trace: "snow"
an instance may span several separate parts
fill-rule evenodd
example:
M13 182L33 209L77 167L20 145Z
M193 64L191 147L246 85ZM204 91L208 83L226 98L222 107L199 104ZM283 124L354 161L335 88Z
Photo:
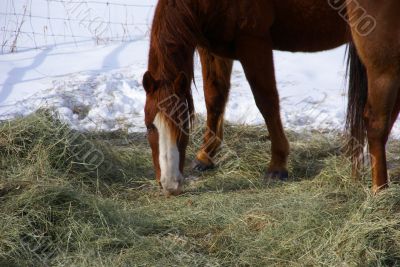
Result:
M63 119L79 130L114 130L123 128L130 124L134 128L142 128L143 122L143 111L145 96L141 83L142 76L146 68L148 44L148 40L139 40L130 42L100 46L90 46L77 49L63 48L40 50L34 50L0 56L0 83L2 87L0 94L0 119L26 115L41 107L52 107L60 114ZM84 112L79 117L79 110Z
M55 107L64 120L80 130L106 130L127 129L134 132L143 128L143 110L145 99L145 94L141 84L142 75L146 70L148 47L148 39L124 43L75 49L65 48L58 48L42 50L34 50L0 56L0 81L2 88L0 95L0 118L7 118L19 115L26 115L40 107L46 106ZM342 127L343 123L345 100L343 96L343 69L344 47L333 51L309 55L275 52L276 71L282 106L282 116L286 127L298 130L313 128ZM232 79L232 88L225 117L228 121L251 124L263 124L263 119L255 105L250 88L244 76L240 63L235 63ZM200 65L196 59L196 79L197 89L193 87L196 111L201 114L206 115L203 92Z
M84 131L102 130L107 131L122 129L132 132L144 130L143 119L143 111L145 100L145 94L141 84L142 76L146 69L149 40L144 26L127 34L124 42L110 41L116 36L122 38L123 33L118 33L118 29L108 29L103 37L109 41L100 43L91 41L90 31L81 25L75 25L67 28L72 32L87 36L87 40L57 40L44 48L32 49L19 49L17 53L0 54L0 120L9 119L18 116L25 116L41 107L52 107L58 112L63 120L75 128ZM310 54L298 53L274 52L277 81L281 100L281 112L285 127L298 131L308 131L314 129L343 129L346 103L344 74L345 70L345 46L330 51ZM264 124L263 119L258 110L240 64L236 61L232 77L232 88L225 117L228 121L245 124ZM150 7L109 8L115 14L128 11L132 13L113 17L117 18L130 18L129 23L147 24L153 8L154 0L137 0L121 1L113 3L129 3ZM206 115L199 59L195 58L195 74L197 89L193 86L196 112ZM52 16L65 17L65 9L52 7ZM12 23L0 15L0 27ZM40 9L46 10L46 6L36 5L33 11L40 15ZM0 11L10 7L3 6L13 0L7 0L0 3ZM21 47L27 47L32 41L22 39ZM44 26L35 22L28 27L37 29ZM52 27L62 31L66 28L65 24ZM396 137L400 132L398 125L394 130ZM97 10L99 15L105 10ZM37 39L37 43L44 41Z

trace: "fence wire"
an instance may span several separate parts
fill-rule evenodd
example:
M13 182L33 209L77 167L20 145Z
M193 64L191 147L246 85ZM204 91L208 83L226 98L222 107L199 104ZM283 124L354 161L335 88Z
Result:
M25 50L59 46L72 44L78 46L83 43L92 42L96 44L106 44L112 42L126 42L144 38L148 36L156 0L117 0L111 1L101 0L7 0L1 0L0 5L0 53L10 53Z

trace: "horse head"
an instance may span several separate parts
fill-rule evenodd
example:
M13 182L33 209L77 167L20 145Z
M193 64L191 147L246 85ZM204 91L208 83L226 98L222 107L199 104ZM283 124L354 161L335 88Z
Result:
M145 118L145 122L147 129L147 137L152 150L152 156L157 180L167 196L172 195L179 195L182 191L182 187L184 179L183 175L183 171L185 160L185 154L189 138L189 130L194 109L193 106L193 101L190 89L190 83L187 75L182 72L173 80L157 80L148 70L143 78L143 83L146 93Z

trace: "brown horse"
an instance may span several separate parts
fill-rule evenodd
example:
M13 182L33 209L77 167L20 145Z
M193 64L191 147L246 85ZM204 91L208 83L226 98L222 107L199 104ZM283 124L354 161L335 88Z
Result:
M356 167L360 163L358 159L362 158L364 143L367 136L371 159L373 188L374 192L388 185L388 179L385 147L392 128L398 116L400 109L400 20L398 16L400 9L400 1L395 0L379 1L361 0L356 1L347 0L347 10L350 24L355 24L360 17L367 14L374 26L367 34L360 33L356 27L351 27L354 45L351 45L350 58L350 79L349 102L347 124L353 138L352 149Z
M148 70L144 76L143 83L147 96L145 110L145 121L148 131L148 138L152 151L156 177L166 194L179 194L182 188L184 163L189 131L194 111L190 86L193 79L193 56L196 48L199 48L203 71L207 112L207 131L205 135L204 143L195 160L195 168L202 170L213 167L212 159L221 143L223 135L223 116L229 92L232 60L240 60L252 90L257 106L265 119L272 142L272 158L265 177L283 179L287 178L287 160L289 152L289 145L283 130L280 114L279 99L275 79L272 50L313 52L331 49L350 41L351 37L349 27L343 18L343 10L339 9L345 5L345 0L324 1L320 0L305 0L301 1L289 0L160 0L157 6L152 28ZM383 136L380 131L383 124L378 124L374 119L371 126L374 132L371 136L371 152L381 157L376 163L374 174L386 183L386 168L382 154ZM348 107L353 114L363 108L361 102ZM351 69L362 73L362 67L356 68L357 63L352 52ZM358 121L351 120L352 135L357 134ZM375 188L382 186L374 177ZM351 5L352 0L347 0L347 4ZM356 38L357 45L362 42ZM355 75L350 75L353 81Z

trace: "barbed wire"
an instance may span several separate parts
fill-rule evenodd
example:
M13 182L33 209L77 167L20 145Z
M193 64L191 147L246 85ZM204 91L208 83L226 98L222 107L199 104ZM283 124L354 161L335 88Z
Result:
M27 17L34 18L49 20L57 20L66 21L85 22L94 22L91 20L87 20L83 19L83 20L76 19L72 19L56 17L48 17L32 15L26 15ZM124 24L122 25L133 26L148 26L148 24L146 23L134 23L116 22L112 22L112 21L108 23L110 24L119 25ZM0 12L0 15L9 15L20 16L24 16L24 14L20 13L10 13Z
M74 1L56 0L47 0L45 1L52 2L67 2L73 4L79 4L83 3L92 4L99 4L104 5L104 4L108 5L132 7L136 7L151 8L155 6L156 5L150 5L132 4L121 3L106 1L107 2L97 1L93 1L89 0L83 1Z
M149 4L141 4L123 3L115 1L99 0L35 0L34 5L32 0L5 0L0 5L0 54L32 49L39 49L49 47L54 47L66 43L74 43L77 47L80 40L91 40L96 44L103 44L111 42L127 42L147 37L150 29L150 24L155 6L155 0L148 0Z

